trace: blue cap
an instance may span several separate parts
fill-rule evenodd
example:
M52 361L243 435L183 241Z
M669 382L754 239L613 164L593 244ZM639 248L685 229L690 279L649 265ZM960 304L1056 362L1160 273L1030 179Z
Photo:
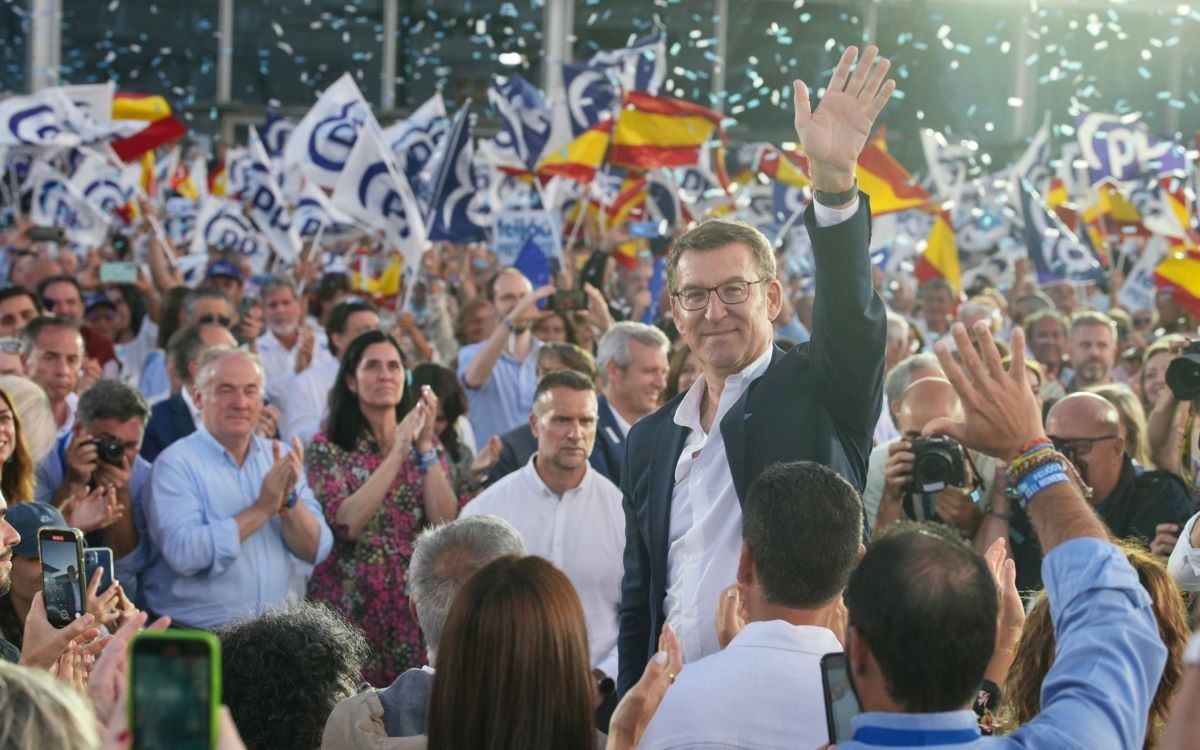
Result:
M11 549L14 555L37 558L39 554L37 537L39 529L45 527L67 528L68 524L59 510L50 505L38 502L26 502L9 506L6 520L20 535L21 541Z
M233 278L240 281L242 278L241 270L235 264L230 261L222 259L218 259L209 265L206 272L206 278L223 277Z
M96 306L105 305L115 309L115 305L106 293L101 292L97 292L87 295L84 299L84 307L85 311L89 310Z

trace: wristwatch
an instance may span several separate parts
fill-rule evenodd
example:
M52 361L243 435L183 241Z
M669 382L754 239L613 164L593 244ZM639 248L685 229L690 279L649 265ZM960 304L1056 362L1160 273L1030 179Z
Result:
M852 201L857 196L859 183L856 177L852 186L845 191L833 193L820 190L814 190L813 196L816 201L828 207L837 207L844 206Z

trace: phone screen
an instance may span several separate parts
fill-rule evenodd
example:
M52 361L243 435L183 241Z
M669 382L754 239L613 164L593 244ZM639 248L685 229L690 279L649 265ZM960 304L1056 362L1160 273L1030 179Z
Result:
M95 571L99 566L104 568L97 591L98 594L106 591L113 584L113 556L110 548L99 547L84 549L85 573L85 582L89 585Z
M831 743L837 743L850 739L852 735L852 721L861 711L857 698L850 684L844 653L831 653L822 657L821 665L828 729Z
M586 294L583 290L566 290L553 293L549 300L549 308L557 312L570 312L580 310L586 310L588 307L588 298Z
M86 612L84 573L79 538L72 530L58 529L41 529L39 533L39 545L43 583L44 600L48 619L55 627L64 627Z
M101 265L100 272L101 283L131 284L136 282L138 277L138 268L136 264L128 262L115 261L117 262L106 262Z
M212 682L214 652L208 640L160 636L150 638L138 637L131 646L133 663L132 710L132 726L135 750L155 750L162 747L177 750L211 750L213 734L213 705L220 698L214 695L215 687Z

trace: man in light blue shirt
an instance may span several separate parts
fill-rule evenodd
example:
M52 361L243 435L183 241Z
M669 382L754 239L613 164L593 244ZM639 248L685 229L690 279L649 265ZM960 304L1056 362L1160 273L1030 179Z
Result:
M482 451L492 436L501 435L528 420L537 383L536 362L540 342L532 335L531 326L541 313L536 306L539 301L548 297L554 290L554 286L544 286L535 291L522 273L514 268L505 268L492 281L490 296L501 322L484 341L460 349L457 373L465 388L469 404L469 418L475 434L477 451Z
M1108 532L1075 485L1067 458L1051 453L1049 464L1026 464L1014 486L1033 523L1044 552L1043 571L1057 645L1054 663L1041 687L1041 714L1004 738L981 738L975 714L969 709L993 651L996 634L996 585L978 553L922 526L886 537L865 554L846 591L848 615L845 643L849 675L864 712L853 720L852 737L837 743L841 750L930 746L941 748L1013 747L1050 748L1137 748L1145 742L1149 709L1168 657L1147 594L1124 554L1110 543ZM1045 459L1049 449L1038 408L1024 378L1024 334L1014 329L1012 366L1005 372L985 321L974 328L983 355L977 354L960 323L951 329L963 366L956 364L943 341L934 348L965 409L964 423L938 418L924 427L924 434L947 434L970 448L1011 462L1028 450Z
M263 405L264 377L257 355L222 347L204 352L196 373L196 393L202 421L196 432L174 443L154 461L151 495L146 520L156 556L145 572L143 584L147 606L153 613L170 615L177 624L210 629L240 618L251 617L285 600L294 562L318 564L329 554L333 539L321 510L304 478L302 445L296 439L286 454L277 443L254 434Z

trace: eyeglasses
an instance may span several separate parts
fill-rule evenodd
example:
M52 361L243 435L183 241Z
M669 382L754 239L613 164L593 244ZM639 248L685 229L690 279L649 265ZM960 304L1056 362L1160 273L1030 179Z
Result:
M716 292L723 304L734 305L745 302L749 295L750 285L763 283L772 280L768 278L754 281L739 280L735 281L729 281L714 287L689 287L674 293L681 307L687 311L697 311L705 309L708 305L712 293Z
M197 322L201 324L210 324L215 323L223 327L228 328L232 323L232 318L225 316L220 316L213 314L204 314L199 317Z
M1052 442L1056 450L1065 455L1069 456L1086 454L1091 451L1095 443L1104 441L1117 439L1120 435L1111 435L1094 438L1065 438L1053 436L1048 436Z

